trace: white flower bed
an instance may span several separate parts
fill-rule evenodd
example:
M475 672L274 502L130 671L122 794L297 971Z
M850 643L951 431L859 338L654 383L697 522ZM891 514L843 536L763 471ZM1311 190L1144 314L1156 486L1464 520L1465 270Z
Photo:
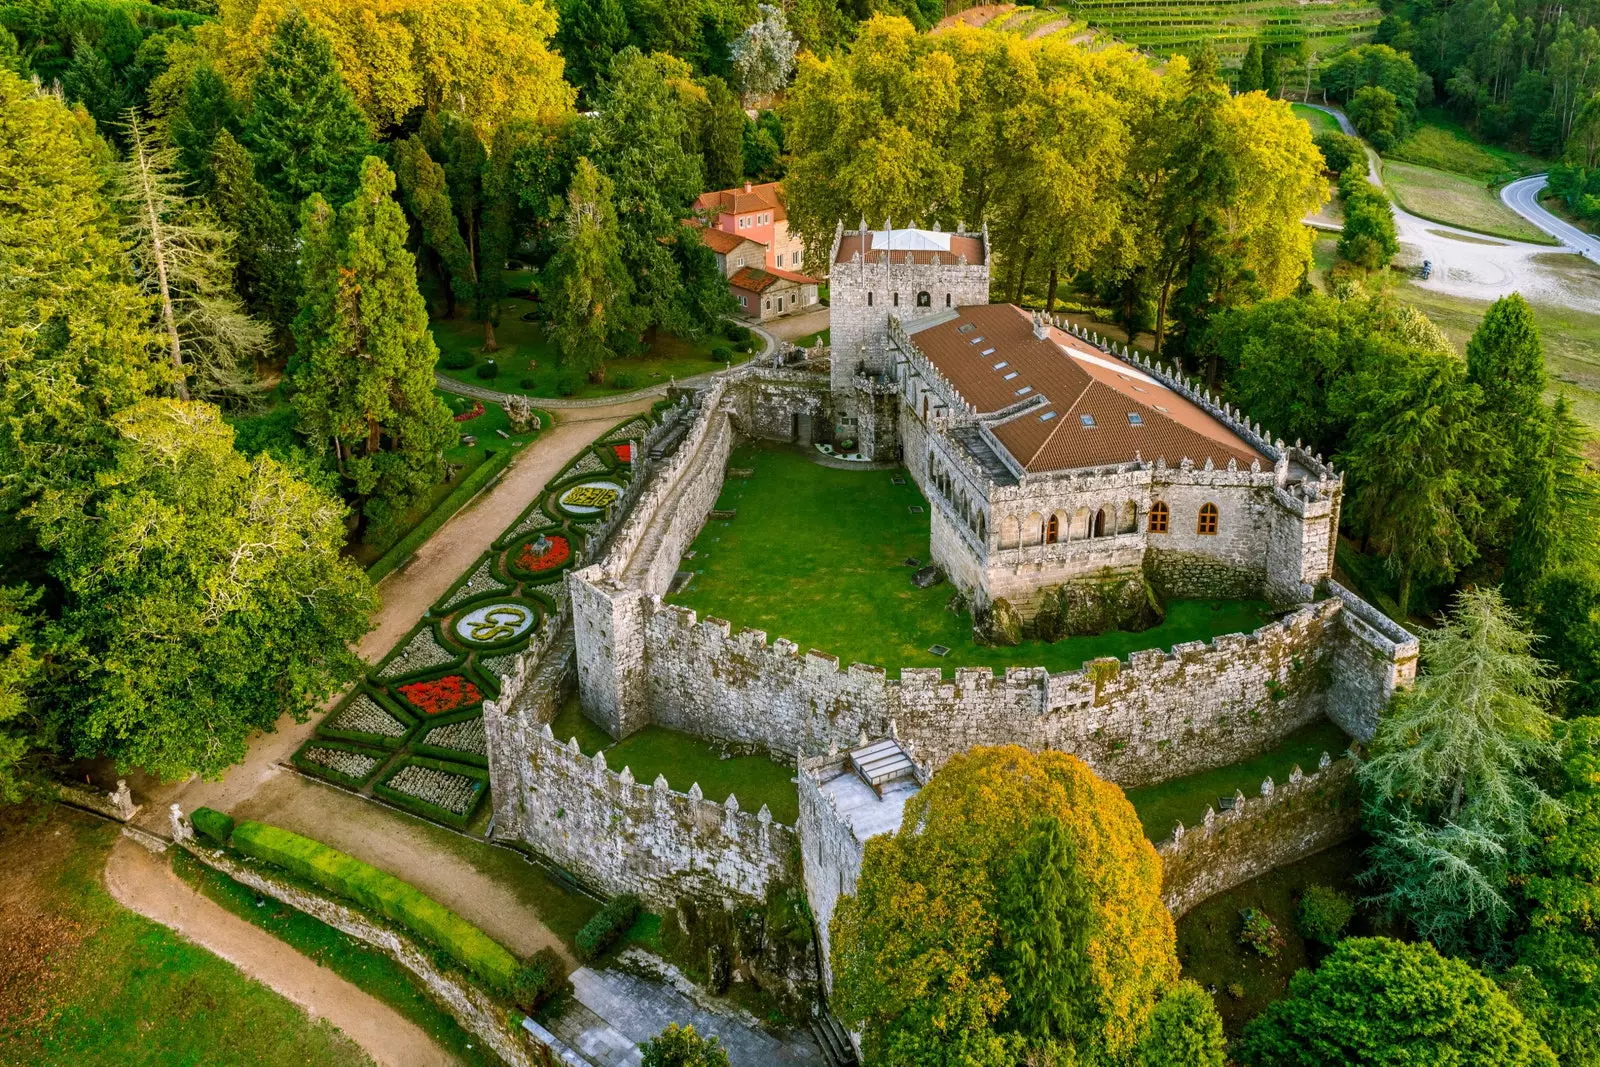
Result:
M446 610L470 598L490 592L507 590L507 586L493 575L489 560L484 560L472 575L441 607Z
M390 679L413 673L452 662L456 657L436 641L430 628L424 628L416 633L401 653L378 673L379 678Z
M589 450L567 471L567 475L581 475L602 473L607 470L605 464Z
M480 786L478 781L469 777L415 765L407 765L387 781L387 786L397 792L410 796L458 815L465 815L470 809Z
M365 694L360 694L338 714L329 725L335 729L377 735L385 737L401 737L410 728Z
M546 514L541 507L535 509L523 518L506 536L508 540L540 528L558 525L556 521Z
M480 656L477 664L496 676L503 679L511 676L515 669L516 660L520 653L511 653L497 656Z
M482 756L487 756L487 746L484 724L481 716L468 720L436 727L428 732L425 739L427 744Z
M632 440L642 441L650 431L650 424L642 419L635 419L605 437L602 443L609 444L624 444Z
M339 774L355 780L365 779L376 768L380 761L379 757L340 749L315 747L307 750L303 757L306 761L329 769Z

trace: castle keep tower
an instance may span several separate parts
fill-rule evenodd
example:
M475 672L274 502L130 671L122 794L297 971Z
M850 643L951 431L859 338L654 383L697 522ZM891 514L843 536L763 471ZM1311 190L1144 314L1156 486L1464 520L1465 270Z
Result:
M858 371L879 375L891 366L886 355L889 317L894 317L909 328L916 320L951 314L962 306L989 303L988 230L968 232L962 224L953 234L936 229L895 229L887 219L882 230L869 230L863 220L856 231L846 231L839 223L830 255L832 386L837 391L849 389Z

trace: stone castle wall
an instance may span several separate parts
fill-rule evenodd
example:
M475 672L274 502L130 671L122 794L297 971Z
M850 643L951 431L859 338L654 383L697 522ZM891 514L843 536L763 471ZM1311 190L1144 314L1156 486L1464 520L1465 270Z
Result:
M1418 637L1349 590L1333 581L1325 583L1331 593L1346 606L1340 617L1350 637L1335 648L1330 667L1327 699L1330 718L1352 736L1368 741L1376 731L1379 715L1397 689L1408 688L1415 682L1419 658Z
M840 897L855 895L864 856L864 846L820 791L820 781L812 770L837 762L837 758L824 756L801 760L798 781L800 815L798 829L802 844L802 863L805 894L811 909L819 944L820 967L825 993L832 994L832 974L830 962L831 922Z
M1014 668L997 678L990 669L956 669L953 682L935 668L906 668L892 681L880 667L854 663L842 671L836 658L754 630L737 633L723 620L700 620L688 609L641 598L647 675L645 696L650 720L685 732L764 746L773 752L813 754L893 733L925 763L936 769L950 756L977 745L1014 744L1073 752L1108 779L1129 788L1236 762L1269 747L1290 732L1328 713L1342 724L1372 719L1394 671L1380 649L1360 666L1367 677L1349 680L1337 693L1356 707L1329 708L1327 672L1345 643L1362 639L1345 625L1345 602L1337 597L1305 606L1249 635L1239 634L1133 654L1127 661L1101 660L1075 672L1052 674L1042 668Z
M1352 759L1331 760L1325 753L1322 765L1315 774L1305 775L1297 766L1285 784L1265 779L1256 798L1236 793L1231 809L1220 814L1209 808L1202 823L1192 829L1177 825L1172 836L1156 846L1163 863L1163 899L1176 918L1206 899L1259 876L1283 864L1292 863L1349 838L1359 826L1360 806Z
M674 792L660 775L650 784L635 782L628 767L616 772L607 767L604 753L584 757L574 742L556 742L546 724L533 733L524 757L530 770L523 790L520 839L606 894L636 893L653 908L673 908L681 898L764 900L769 886L799 883L796 830L777 824L764 804L755 814L741 809L734 795L721 804L704 799L697 782L685 793Z

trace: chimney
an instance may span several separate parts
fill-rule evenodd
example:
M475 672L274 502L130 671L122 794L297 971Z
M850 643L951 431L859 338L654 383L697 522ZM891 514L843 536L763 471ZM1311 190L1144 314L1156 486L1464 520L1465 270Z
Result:
M744 185L744 192L748 194L752 191L752 184L747 181Z

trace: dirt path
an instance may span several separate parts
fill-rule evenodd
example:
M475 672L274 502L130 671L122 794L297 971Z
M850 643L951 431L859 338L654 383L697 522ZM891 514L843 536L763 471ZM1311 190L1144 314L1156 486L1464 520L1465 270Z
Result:
M552 476L603 431L626 416L647 410L655 398L647 397L623 403L572 411L558 418L557 425L516 456L493 488L481 493L453 517L422 546L408 565L389 574L377 587L381 602L371 629L358 644L357 651L368 663L380 660L478 555L484 552L534 498ZM220 781L193 780L165 785L130 774L130 782L145 808L137 823L154 832L169 837L168 806L176 801L186 813L202 805L230 812L278 774L278 768L314 731L318 716L300 724L287 715L279 720L275 733L257 735L243 761L231 767ZM323 707L324 712L337 702L338 696Z
M450 1067L457 1062L435 1044L425 1032L380 1001L193 890L174 875L166 861L125 838L112 849L104 874L109 893L122 905L173 930L219 956L298 1005L315 1018L325 1018L363 1048L379 1064L389 1067Z

